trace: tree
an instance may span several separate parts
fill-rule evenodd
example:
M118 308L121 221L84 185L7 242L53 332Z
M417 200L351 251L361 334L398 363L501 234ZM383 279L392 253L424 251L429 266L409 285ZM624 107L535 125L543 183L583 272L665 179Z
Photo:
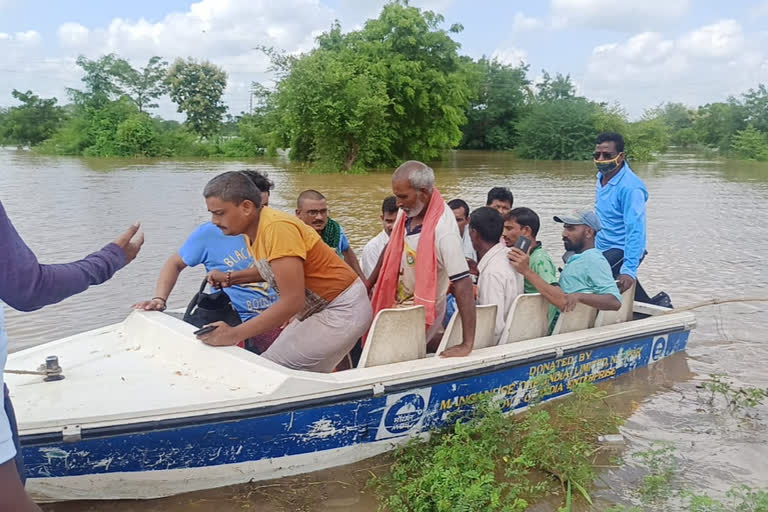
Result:
M693 126L697 139L700 143L726 151L731 147L732 138L737 131L745 129L747 125L747 115L744 106L734 98L730 97L727 102L712 103L699 107Z
M768 135L751 124L746 127L748 128L736 132L733 137L731 147L733 156L740 159L765 161L768 160Z
M194 58L176 60L168 71L167 82L171 99L177 104L177 111L186 114L187 118L185 124L194 132L203 137L209 137L218 131L222 117L227 109L221 99L227 83L227 74L222 69L207 61L197 62Z
M515 67L482 57L478 62L469 62L471 87L473 92L466 112L467 122L463 129L463 135L460 147L467 149L510 149L518 142L516 124L527 108L527 100L530 96L530 82L527 78L528 66Z
M521 157L539 160L585 160L591 157L594 147L594 141L598 130L596 122L601 110L599 105L582 98L576 98L544 102L538 101L533 104L530 111L518 124L520 143L516 149Z
M763 84L759 84L756 89L751 89L743 95L744 99L744 106L746 113L746 119L755 129L768 134L768 88Z
M564 76L560 73L556 73L554 79L546 70L542 70L542 80L537 85L537 100L546 102L564 99L572 99L576 97L576 90L575 86L572 82L569 74Z
M76 61L77 65L81 67L85 73L81 80L86 84L85 91L67 88L67 91L75 103L97 108L106 102L120 97L124 92L122 85L123 78L133 69L127 61L113 54L107 54L95 60L90 60L81 54Z
M21 92L15 89L11 92L14 98L21 102L20 106L12 107L7 110L0 125L0 139L8 143L20 145L37 145L52 136L60 125L64 117L63 109L57 105L57 98L40 98L31 91Z
M147 114L139 112L129 117L120 123L117 127L115 135L115 140L118 153L122 156L157 156L159 149L157 143L157 131L151 120Z
M294 59L273 60L273 64L283 70L276 92L281 124L290 143L292 159L319 160L331 167L347 169L391 165L408 158L428 160L436 157L441 149L453 147L461 140L460 126L466 121L464 113L470 92L467 74L457 54L458 45L441 26L442 16L400 3L388 3L377 19L368 20L362 30L343 34L338 23L318 38L315 50Z
M152 101L167 93L168 87L165 81L167 74L168 63L164 61L158 56L153 56L149 60L146 66L138 70L130 66L118 78L124 92L136 105L140 113L150 108L157 108L158 104Z

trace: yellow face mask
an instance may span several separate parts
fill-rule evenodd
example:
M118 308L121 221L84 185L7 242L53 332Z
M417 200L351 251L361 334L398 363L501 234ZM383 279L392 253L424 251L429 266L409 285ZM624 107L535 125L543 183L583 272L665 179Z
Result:
M594 160L595 165L597 169L601 174L605 174L610 172L614 170L618 166L620 155L617 155L616 157L610 160Z

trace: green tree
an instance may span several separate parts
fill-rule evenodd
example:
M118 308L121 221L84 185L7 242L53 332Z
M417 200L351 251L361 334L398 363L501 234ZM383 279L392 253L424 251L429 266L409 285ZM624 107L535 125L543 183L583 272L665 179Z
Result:
M132 115L118 124L115 134L115 142L118 153L122 156L156 156L159 152L157 141L158 133L150 117L145 113L140 112Z
M598 132L597 121L601 113L600 106L582 98L575 98L543 102L539 100L533 104L529 112L517 125L520 141L516 149L520 157L539 160L584 160L590 158L594 148L595 137Z
M85 91L67 88L68 93L76 104L98 108L108 101L116 99L124 94L121 79L133 69L127 61L114 54L107 54L93 61L80 54L75 63L84 70L84 75L81 80L85 85Z
M41 98L30 91L22 92L15 89L12 92L13 97L20 101L21 105L9 108L0 123L0 140L17 145L37 145L52 136L60 125L64 117L63 109L57 105L57 98Z
M757 129L754 125L750 124L746 129L738 131L733 135L731 146L733 156L740 159L765 161L768 160L768 135Z
M476 62L470 62L470 82L473 91L466 114L467 122L462 129L463 135L460 147L467 149L510 149L517 143L516 123L527 109L527 101L530 96L530 82L527 77L528 66L510 66L484 57Z
M756 89L751 89L743 95L744 99L744 108L746 112L746 119L755 129L768 134L768 88L763 84L759 84Z
M220 126L222 117L227 109L221 99L227 84L227 75L222 69L207 61L197 62L194 58L177 59L169 69L167 77L167 83L171 99L176 103L178 112L187 114L186 124L192 131L205 138L216 134Z
M464 113L470 92L467 74L457 54L458 46L446 30L441 30L442 16L397 2L386 4L378 18L367 21L363 29L344 34L337 23L318 39L316 49L295 59L273 60L274 65L283 69L283 78L278 82L276 103L285 135L290 141L292 159L319 160L331 167L348 169L393 164L408 158L428 160L436 157L441 149L453 147L461 140L460 126L466 121ZM460 26L452 26L451 31L461 30Z
M712 103L699 107L693 125L697 140L704 145L718 148L723 151L727 151L731 146L732 138L737 131L745 129L747 125L747 116L744 106L734 98L730 97L727 102Z
M124 92L136 105L140 113L144 112L148 109L153 108L157 108L158 104L153 100L155 100L168 92L168 87L165 81L167 74L168 64L158 56L153 56L149 60L146 66L138 70L130 66L124 69L118 78Z
M576 98L576 89L569 74L564 76L560 73L556 73L554 79L546 70L542 70L542 80L537 85L537 100L546 102L564 99L571 99Z

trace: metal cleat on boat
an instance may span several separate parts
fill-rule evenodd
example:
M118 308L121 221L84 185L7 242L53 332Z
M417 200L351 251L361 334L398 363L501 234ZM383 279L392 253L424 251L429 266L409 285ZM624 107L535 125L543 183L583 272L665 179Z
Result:
M39 366L38 371L45 375L44 381L48 382L61 380L65 378L63 374L63 370L59 364L58 357L54 355L46 357L45 363Z

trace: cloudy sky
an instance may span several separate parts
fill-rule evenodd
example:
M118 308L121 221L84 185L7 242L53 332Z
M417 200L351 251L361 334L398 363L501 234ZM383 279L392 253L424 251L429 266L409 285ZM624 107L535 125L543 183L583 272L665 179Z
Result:
M475 57L490 55L513 64L523 60L531 65L531 78L539 77L542 69L571 74L581 94L600 101L620 102L634 118L661 101L680 101L692 106L722 99L768 81L768 0L412 0L411 4L443 13L447 26L458 21L466 28L458 37L462 53ZM248 84L254 80L268 83L267 60L252 48L262 44L296 52L310 50L316 35L328 29L334 19L339 19L344 30L356 29L367 18L377 16L383 0L202 0L194 3L182 0L133 0L116 3L102 0L0 0L0 105L12 105L11 89L30 89L43 96L55 96L63 101L66 87L80 87L80 72L74 62L79 53L93 58L112 51L142 66L150 56L206 58L228 70L229 84L225 99L233 115L248 109ZM160 107L160 115L179 118L167 101Z

